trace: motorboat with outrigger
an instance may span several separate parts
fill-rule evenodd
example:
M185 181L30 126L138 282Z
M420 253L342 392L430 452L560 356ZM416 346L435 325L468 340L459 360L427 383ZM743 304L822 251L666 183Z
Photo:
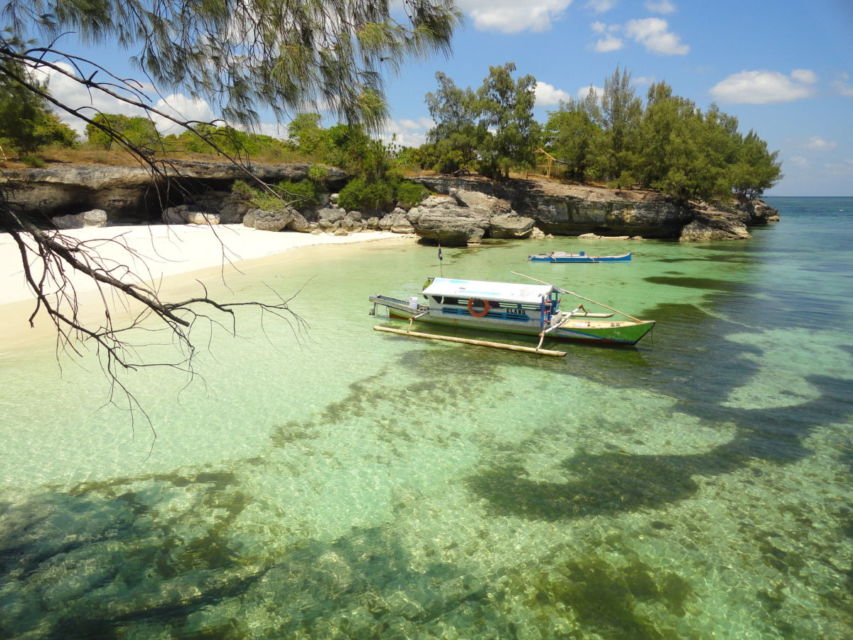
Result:
M379 307L386 308L390 318L409 320L408 331L377 324L373 329L411 336L465 343L563 357L567 352L541 348L545 340L563 340L612 345L635 345L653 329L656 321L640 319L579 294L536 279L512 272L536 283L510 283L438 277L429 278L421 291L421 296L412 296L405 300L377 294L369 297L374 315ZM532 347L452 336L420 333L412 330L415 322L539 337L538 346ZM569 298L579 302L569 310L563 308ZM586 305L590 305L603 311L588 310Z
M624 262L631 261L632 253L630 252L623 254L617 255L597 256L589 255L584 251L577 253L569 253L561 251L554 251L544 254L536 254L528 255L528 260L534 262L565 263L589 263L612 262Z

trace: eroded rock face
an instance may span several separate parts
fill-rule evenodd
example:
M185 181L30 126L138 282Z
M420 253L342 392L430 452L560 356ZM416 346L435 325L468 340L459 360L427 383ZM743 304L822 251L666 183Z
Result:
M163 168L166 177L155 177L148 168L129 166L77 165L36 169L4 170L1 178L9 205L20 213L38 218L77 214L86 210L99 209L105 211L110 223L150 222L161 218L165 207L194 203L196 212L218 214L222 223L239 223L249 206L236 195L232 198L230 192L233 181L247 178L245 170L231 163L172 161ZM263 165L254 163L250 168L257 178L270 183L286 180L298 181L307 177L310 164ZM339 169L328 167L325 187L330 191L340 188L346 182L347 174Z
M414 179L434 191L460 197L461 193L480 192L486 197L479 199L465 196L467 201L478 206L500 200L508 202L513 210L533 219L535 226L548 235L578 235L590 232L603 236L640 236L648 238L681 238L683 229L687 228L686 239L704 236L730 239L750 237L746 226L778 220L778 211L757 200L744 201L729 209L717 208L718 213L709 219L703 216L704 204L678 202L652 191L600 188L583 185L565 185L542 180L514 180L498 183L478 178L464 178L444 176L429 176Z
M425 199L418 205L409 210L407 217L417 235L423 240L448 246L460 246L479 243L484 237L501 238L526 238L532 233L534 221L530 218L520 216L513 211L508 201L485 194L467 190L453 189L449 195L433 195Z
M253 225L255 229L263 231L272 231L277 232L285 229L296 220L298 215L303 220L305 219L294 209L288 207L280 210L272 211L268 211L261 209L256 209L252 210L253 218Z
M501 214L490 217L489 235L493 238L508 239L521 239L530 237L535 224L532 218L512 214Z
M416 233L426 241L458 246L478 242L483 238L526 238L533 234L576 235L591 232L604 237L633 236L680 239L690 241L749 237L748 227L778 220L778 212L759 200L744 200L732 205L710 207L702 203L679 203L650 191L599 188L582 185L566 185L543 180L512 180L499 183L475 177L428 176L415 179L440 195L432 195L407 212L400 208L389 214L347 212L336 206L336 193L318 206L298 212L292 208L284 213L251 211L247 196L230 191L235 180L247 178L243 169L229 163L173 162L166 170L173 180L164 183L143 167L73 166L4 171L0 178L8 203L17 211L40 221L52 216L58 225L95 225L79 218L80 213L98 209L105 217L96 224L150 222L161 218L168 223L226 224L243 222L252 228L260 218L261 228L333 233L380 229L401 233ZM309 164L252 165L255 176L267 182L307 178ZM344 185L346 173L330 167L325 188L330 192Z
M746 225L743 220L743 212L721 209L706 205L696 206L694 219L682 228L679 242L697 242L727 240L746 239L751 237Z
M410 221L407 213L402 209L398 208L378 220L378 229L385 231L389 231L393 233L406 234L414 233L414 228Z

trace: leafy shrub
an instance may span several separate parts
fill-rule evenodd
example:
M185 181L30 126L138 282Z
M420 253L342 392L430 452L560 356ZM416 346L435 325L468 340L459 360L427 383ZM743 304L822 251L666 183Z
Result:
M316 185L309 180L305 179L297 182L289 181L282 181L266 190L254 187L241 180L236 180L232 186L232 193L239 193L248 197L249 201L253 207L267 211L278 211L290 206L299 209L315 204L320 201Z
M277 190L284 199L290 202L297 208L301 208L319 203L319 195L317 186L311 179L304 179L297 182L289 181L283 181L278 183Z
M357 210L364 212L390 211L394 204L394 190L392 185L386 181L369 182L362 178L354 178L340 191L338 203L342 208L348 211Z
M308 171L308 180L309 180L315 183L325 183L328 177L329 173L328 169L325 167L316 165L312 165Z
M403 181L396 186L396 199L399 206L408 209L418 204L429 194L429 190L421 184L413 182Z
M27 155L20 158L21 162L30 167L35 168L42 168L46 166L46 163L44 159L38 156L32 155Z

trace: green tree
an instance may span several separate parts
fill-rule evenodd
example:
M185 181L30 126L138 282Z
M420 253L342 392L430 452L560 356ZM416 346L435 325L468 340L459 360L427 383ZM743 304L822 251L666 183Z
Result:
M477 97L471 89L462 89L456 86L454 81L441 72L435 74L439 85L438 91L426 95L425 100L431 117L436 124L427 134L428 145L424 150L425 161L424 165L442 173L453 173L471 168L477 158L477 150L486 134L485 127L479 126L478 121L481 111Z
M317 155L321 157L328 152L329 142L328 133L320 126L321 118L320 113L299 113L288 125L288 136L293 143L300 152L310 156Z
M583 181L591 176L594 149L599 148L603 143L603 130L596 122L588 109L579 101L569 100L556 111L550 113L543 133L547 150L563 164L566 177L574 180Z
M744 198L754 198L760 196L764 190L770 188L782 177L781 166L777 159L778 152L768 152L766 141L762 140L751 130L744 138L741 146L737 151L736 159L731 168L731 180L734 193L738 196Z
M87 140L91 145L110 150L117 139L123 139L125 143L141 149L152 150L160 144L160 136L152 120L142 116L130 116L119 114L112 114L98 113L92 118L92 122L86 125L85 131L87 136Z
M9 76L0 73L0 146L8 151L13 149L23 154L31 153L47 145L56 144L66 147L72 146L76 143L77 135L54 114L48 110L48 105L45 99L14 80ZM27 71L21 63L14 62L9 64L16 76L28 77ZM43 90L43 85L32 79L33 84Z
M477 93L481 115L480 126L486 128L489 133L483 140L479 149L480 172L485 175L502 179L508 178L511 168L529 168L535 164L535 153L539 140L539 128L533 117L536 80L532 75L526 75L514 81L511 74L516 70L515 64L511 62L499 67L490 67L489 75Z
M604 168L608 178L618 180L628 186L633 179L630 172L635 160L636 142L636 135L642 112L642 102L635 94L632 86L630 73L617 67L616 71L605 80L601 101L601 109L603 125L608 135L608 147L605 151L607 158Z

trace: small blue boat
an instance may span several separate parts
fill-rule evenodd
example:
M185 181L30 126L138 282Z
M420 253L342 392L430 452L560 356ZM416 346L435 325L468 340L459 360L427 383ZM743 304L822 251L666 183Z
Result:
M535 254L527 256L529 261L559 263L586 263L609 262L619 262L630 261L632 254L629 252L624 254L612 256L594 256L588 255L583 251L576 254L559 251L555 251L545 254Z

